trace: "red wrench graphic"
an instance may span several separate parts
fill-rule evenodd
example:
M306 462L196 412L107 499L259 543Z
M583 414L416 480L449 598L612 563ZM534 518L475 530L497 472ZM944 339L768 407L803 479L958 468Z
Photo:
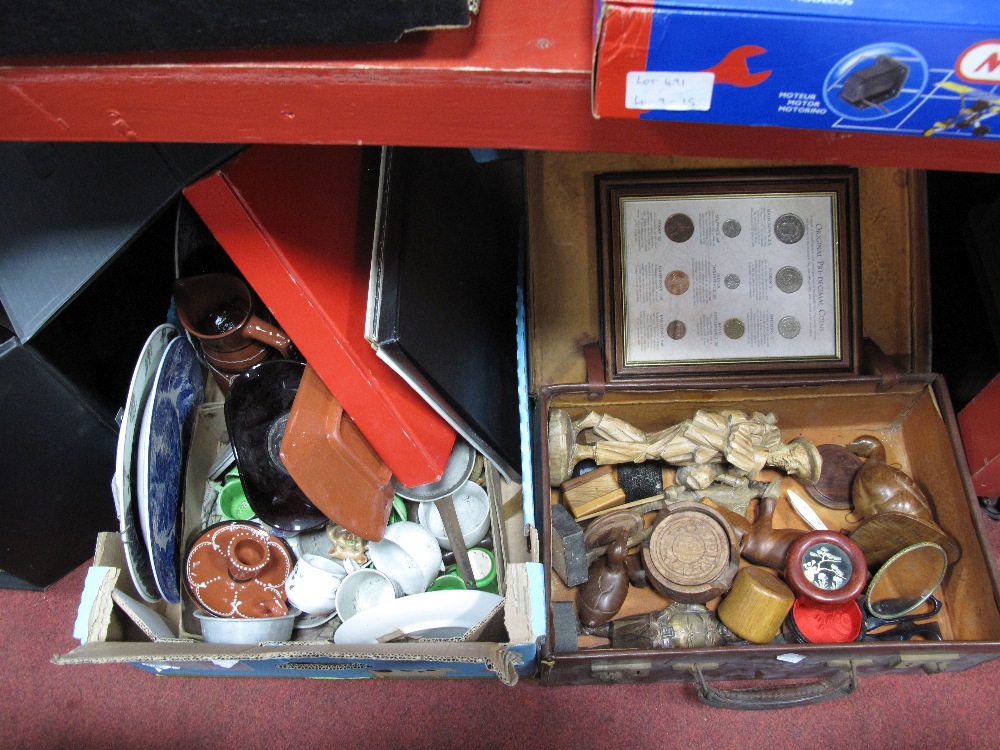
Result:
M760 84L769 77L772 71L768 70L751 73L747 64L747 59L767 52L765 48L755 45L745 45L733 49L715 65L702 71L714 73L716 83L723 83L741 87L750 87Z

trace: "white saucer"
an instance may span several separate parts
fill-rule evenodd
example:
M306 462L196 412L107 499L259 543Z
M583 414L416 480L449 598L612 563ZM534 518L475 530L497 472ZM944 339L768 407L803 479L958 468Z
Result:
M351 617L338 628L334 635L334 642L341 645L378 643L379 638L397 630L412 637L437 639L460 638L466 635L469 630L481 622L503 602L503 598L495 594L480 591L462 590L445 590L405 596L363 611Z
M119 430L116 453L116 466L112 486L128 568L137 591L146 602L155 602L160 598L153 575L148 553L140 532L137 528L136 465L139 426L150 391L152 382L168 343L180 333L173 325L165 324L154 329L143 346L133 372L125 404L123 420Z

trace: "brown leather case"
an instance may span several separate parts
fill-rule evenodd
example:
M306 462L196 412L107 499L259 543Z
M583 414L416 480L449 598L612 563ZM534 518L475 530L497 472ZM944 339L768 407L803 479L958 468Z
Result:
M962 669L1000 657L1000 590L997 569L988 550L947 390L941 377L929 373L928 268L924 238L923 175L896 169L859 170L863 334L888 354L873 367L884 375L777 375L720 378L704 375L605 383L599 378L600 367L587 365L583 350L600 335L594 175L609 171L758 167L719 160L589 154L537 154L529 158L526 172L531 240L530 252L532 377L539 404L534 426L539 438L541 530L549 622L540 660L542 681L550 685L613 682L692 681L702 701L732 708L762 708L798 705L845 695L855 689L859 675L905 671L929 673ZM690 418L698 409L774 412L785 441L801 436L818 443L846 443L864 432L884 439L890 461L911 475L931 496L937 521L961 546L963 554L937 591L944 605L938 618L944 640L835 644L776 644L640 650L613 649L599 636L556 633L555 610L573 602L575 593L551 569L550 507L561 501L559 488L550 487L546 434L549 412L558 407L577 420L590 411L614 415L647 432ZM653 588L632 587L617 618L663 609L670 602ZM806 528L782 495L772 520L775 528ZM831 529L853 529L847 511L815 506ZM764 680L750 688L720 689L712 682ZM783 489L798 482L765 469L761 479L781 479Z

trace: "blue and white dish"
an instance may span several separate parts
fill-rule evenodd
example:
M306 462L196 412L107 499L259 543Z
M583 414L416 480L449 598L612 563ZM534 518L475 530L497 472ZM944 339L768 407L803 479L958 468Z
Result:
M157 588L164 599L172 604L180 602L178 529L183 461L190 438L196 409L204 397L204 377L194 349L186 338L177 336L168 343L156 373L140 427L137 467L137 484L140 522Z
M137 526L136 460L141 421L155 375L168 343L179 335L179 329L165 323L154 329L143 346L133 372L124 408L124 414L118 436L116 455L116 466L112 484L112 493L115 499L126 562L137 592L146 602L154 602L160 599L153 574L146 545Z

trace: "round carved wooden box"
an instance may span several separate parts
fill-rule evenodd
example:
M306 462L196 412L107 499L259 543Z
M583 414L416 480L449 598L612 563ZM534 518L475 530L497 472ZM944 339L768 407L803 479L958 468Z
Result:
M705 603L721 595L729 589L739 565L739 545L734 530L721 514L709 506L694 502L685 502L672 505L656 517L650 537L644 544L642 556L649 582L654 589L673 600L688 603Z

